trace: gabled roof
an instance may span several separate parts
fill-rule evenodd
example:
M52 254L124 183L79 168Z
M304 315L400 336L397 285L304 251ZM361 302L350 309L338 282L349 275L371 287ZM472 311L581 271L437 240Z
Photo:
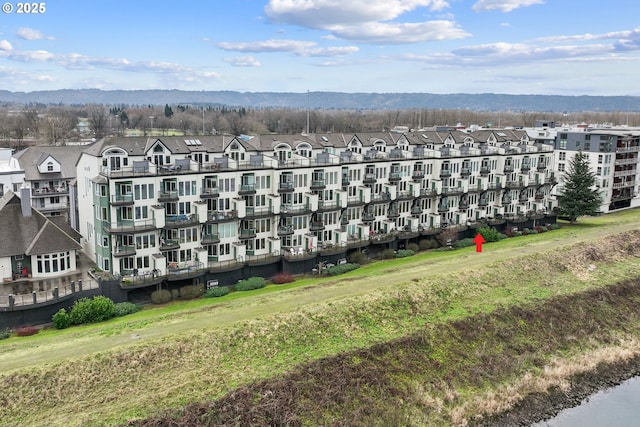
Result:
M49 158L53 159L55 161L59 164L61 163L52 155L48 153L44 152L42 152L37 162L36 161L37 166L40 166L41 165Z
M5 257L17 255L35 255L72 250L78 250L82 247L58 226L35 209L31 208L31 216L23 216L20 198L9 190L0 200L0 242L0 257Z
M76 146L31 146L14 154L14 158L18 160L20 166L25 172L25 181L41 180L54 178L71 179L76 176L76 164L83 150ZM60 173L40 173L38 166L49 157L53 157L60 165L61 169Z

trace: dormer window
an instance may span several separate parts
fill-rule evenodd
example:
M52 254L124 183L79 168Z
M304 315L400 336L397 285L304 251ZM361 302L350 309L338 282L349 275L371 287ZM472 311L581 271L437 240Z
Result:
M309 144L305 143L300 143L296 148L297 154L304 157L310 158L312 155L312 148Z
M53 162L48 162L47 165L47 171L49 172L53 172L54 168Z

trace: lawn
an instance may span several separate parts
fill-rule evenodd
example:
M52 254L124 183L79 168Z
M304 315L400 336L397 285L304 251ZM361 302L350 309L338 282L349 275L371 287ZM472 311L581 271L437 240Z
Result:
M149 307L135 314L97 325L77 327L61 331L48 329L35 336L0 341L0 376L13 400L1 413L14 423L79 425L86 424L112 424L190 402L219 396L236 386L285 372L297 364L402 337L418 330L428 323L443 323L506 306L524 304L563 294L569 294L639 276L636 258L621 256L625 250L610 243L624 239L605 237L635 230L640 211L630 211L594 218L547 233L505 240L485 245L483 253L476 253L473 248L422 253L412 257L374 263L337 278L303 278L292 284L269 286L260 290L233 294L217 299L178 302L159 307ZM616 258L591 261L585 258L583 246L593 251L606 247ZM638 233L629 233L629 242L640 243ZM585 270L586 261L598 265L594 271ZM26 405L40 409L34 412L25 411Z

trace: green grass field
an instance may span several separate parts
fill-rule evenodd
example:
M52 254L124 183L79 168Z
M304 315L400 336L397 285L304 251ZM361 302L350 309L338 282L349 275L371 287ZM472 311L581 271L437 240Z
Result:
M222 298L173 303L159 307L148 307L138 313L100 324L60 330L47 329L34 336L0 341L0 370L4 393L0 425L116 425L130 419L148 416L162 410L221 396L236 387L286 373L300 364L398 339L419 331L427 325L443 324L506 307L525 305L562 295L567 295L637 277L640 270L635 256L628 256L626 245L640 243L640 235L636 232L640 211L632 210L585 220L551 232L485 244L482 254L470 249L421 253L412 257L375 263L335 278L303 278L291 284L269 286L261 290L231 294Z

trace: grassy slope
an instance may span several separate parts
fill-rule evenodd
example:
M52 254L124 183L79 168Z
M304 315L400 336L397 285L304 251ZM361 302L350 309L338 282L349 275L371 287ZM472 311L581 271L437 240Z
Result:
M252 295L231 295L220 301L199 301L146 310L130 317L91 327L74 328L66 331L46 331L35 337L10 340L0 343L0 368L6 392L2 417L10 423L51 424L113 423L169 407L218 396L232 388L257 378L265 378L286 371L296 364L403 336L418 330L427 322L445 322L482 311L491 311L498 305L522 304L533 299L574 292L638 275L638 267L632 259L610 260L594 272L584 271L583 259L576 263L576 272L553 263L564 254L556 248L581 242L590 242L608 235L634 229L640 212L627 211L622 213L590 220L581 225L541 235L509 240L485 246L485 252L477 254L470 250L434 253L375 265L350 273L348 277L330 281L302 281L290 287L269 287ZM512 267L521 267L520 256L555 250L550 256L536 255L525 263L532 269L525 274ZM37 405L39 411L25 411L29 406ZM450 287L451 283L462 283L464 287ZM420 316L412 315L417 308Z

